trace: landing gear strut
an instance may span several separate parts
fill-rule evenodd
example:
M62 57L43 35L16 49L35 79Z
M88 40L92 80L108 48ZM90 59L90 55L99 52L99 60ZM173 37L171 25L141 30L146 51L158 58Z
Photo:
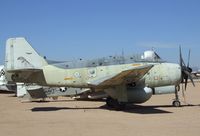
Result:
M180 85L176 86L175 91L175 98L172 104L174 107L180 107L181 105L181 103L179 99L178 92L180 90L180 86L178 86Z
M106 103L108 107L113 109L116 110L124 110L126 106L126 103L119 102L119 101L110 97L109 96L106 100Z

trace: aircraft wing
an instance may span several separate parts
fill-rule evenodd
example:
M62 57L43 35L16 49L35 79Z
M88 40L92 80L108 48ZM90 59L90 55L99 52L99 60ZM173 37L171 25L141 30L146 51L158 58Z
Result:
M126 70L123 71L117 74L112 75L104 77L100 79L93 81L92 81L88 84L96 87L100 87L104 86L102 87L114 86L119 85L123 83L130 83L135 82L142 78L153 66L154 65L144 65L146 66L141 66Z

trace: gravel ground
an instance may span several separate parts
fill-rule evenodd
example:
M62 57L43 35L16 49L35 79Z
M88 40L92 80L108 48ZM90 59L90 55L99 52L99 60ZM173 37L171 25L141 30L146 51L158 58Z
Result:
M105 102L83 101L75 101L69 98L61 98L57 101L22 103L12 94L0 93L0 135L3 136L104 136L152 136L200 136L200 83L197 83L195 88L189 84L186 94L186 101L189 105L183 102L182 94L180 91L180 94L183 106L179 108L172 107L171 105L174 95L166 95L154 96L146 103L138 105L129 105L125 111L115 111L107 109Z

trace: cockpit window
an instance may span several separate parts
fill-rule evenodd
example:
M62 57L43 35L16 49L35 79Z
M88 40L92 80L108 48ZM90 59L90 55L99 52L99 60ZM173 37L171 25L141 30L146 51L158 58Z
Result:
M146 60L151 61L161 60L161 58L156 52L152 51L145 51L141 57L142 60Z

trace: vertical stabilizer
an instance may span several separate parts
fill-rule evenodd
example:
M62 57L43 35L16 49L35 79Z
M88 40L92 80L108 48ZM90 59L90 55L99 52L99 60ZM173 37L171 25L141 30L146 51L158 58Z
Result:
M5 68L7 71L12 70L30 69L40 69L47 64L46 60L37 53L26 40L25 38L11 38L7 40L6 45L5 62Z

